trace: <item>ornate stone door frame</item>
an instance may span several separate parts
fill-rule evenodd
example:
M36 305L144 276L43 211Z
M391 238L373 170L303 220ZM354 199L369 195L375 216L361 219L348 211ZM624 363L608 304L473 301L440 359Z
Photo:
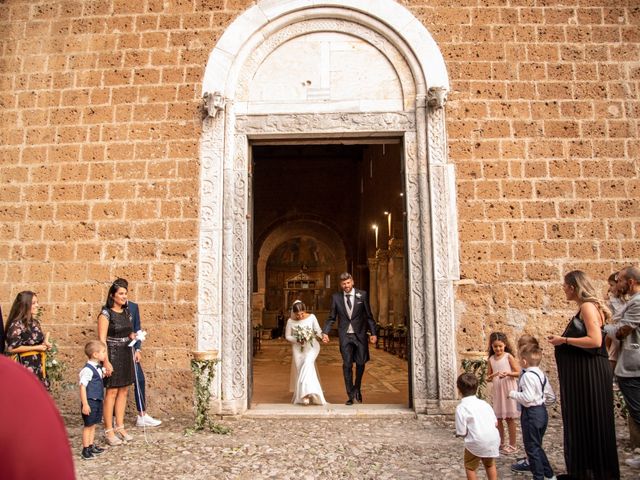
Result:
M197 349L219 349L222 358L213 388L214 409L221 414L241 414L248 409L251 332L250 309L252 263L250 241L250 143L253 139L276 138L291 139L393 136L403 138L408 234L409 300L411 328L412 404L417 413L450 411L456 396L455 381L457 372L454 331L454 281L459 278L454 166L447 164L447 153L444 105L449 85L445 64L439 49L423 25L403 7L391 0L351 0L329 1L291 0L263 0L236 19L221 38L209 58L203 83L203 94L209 115L204 122L201 142L200 217ZM397 111L329 111L318 113L257 114L249 99L250 80L265 58L286 41L315 32L338 32L359 38L383 54L397 73L402 90L403 108Z

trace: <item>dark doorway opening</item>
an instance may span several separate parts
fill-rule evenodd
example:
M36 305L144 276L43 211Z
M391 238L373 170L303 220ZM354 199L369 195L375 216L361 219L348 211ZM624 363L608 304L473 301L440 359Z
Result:
M409 324L407 302L403 154L400 139L369 139L346 143L330 142L253 142L252 147L252 200L253 262L251 310L253 341L251 403L288 403L292 397L289 388L291 345L281 337L290 306L295 299L302 299L323 327L327 316L332 295L338 288L338 275L345 270L351 272L357 287L369 291L374 316L380 329L378 345L370 346L372 361L368 363L363 384L363 396L367 403L409 404ZM329 403L343 403L345 396L337 337L333 336L330 345L323 345L317 364L325 396Z

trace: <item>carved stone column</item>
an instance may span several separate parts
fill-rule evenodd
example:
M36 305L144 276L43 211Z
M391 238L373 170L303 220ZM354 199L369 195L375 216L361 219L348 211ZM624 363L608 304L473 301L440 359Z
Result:
M368 258L367 262L368 264L370 276L369 295L370 304L373 316L376 321L379 321L378 289L378 260L375 258Z
M459 278L458 257L457 217L453 208L455 200L455 177L454 166L447 163L446 125L445 118L446 88L430 88L428 94L427 124L430 197L433 212L432 221L432 237L434 257L434 279L436 324L438 392L441 408L454 408L456 396L456 377L458 369L456 357L453 280Z
M389 267L389 281L390 295L393 307L393 316L390 320L396 324L403 324L405 320L405 310L406 288L404 261L404 245L402 240L392 238L389 242L389 250L390 254Z
M222 351L223 312L221 299L222 277L223 211L223 196L224 190L222 184L225 151L224 146L225 114L211 115L204 119L201 147L200 204L200 220L198 270L199 274L198 291L198 326L197 349L201 351L217 350ZM213 409L217 412L221 411L222 384L221 365L217 363L214 382L211 388Z
M389 322L389 290L388 275L389 251L380 249L376 253L376 258L378 262L378 296L379 312L377 321L381 324L386 326Z

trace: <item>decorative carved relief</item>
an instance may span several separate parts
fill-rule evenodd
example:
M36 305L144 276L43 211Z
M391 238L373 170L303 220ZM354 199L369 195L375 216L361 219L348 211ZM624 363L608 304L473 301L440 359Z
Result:
M334 132L344 134L345 131L352 132L396 132L415 131L414 115L409 112L377 113L339 113L317 114L289 114L267 115L243 115L237 117L237 127L238 131L248 135L254 134L297 133L307 133L312 132L329 133Z
M449 196L449 186L446 162L446 143L444 109L435 109L428 112L429 149L431 193L432 233L434 252L434 260L438 357L438 368L440 391L440 398L455 398L455 381L457 370L455 363L455 347L453 303L453 287L449 276L450 268L451 249L457 249L457 245L451 245L449 241L449 228L456 225L455 218L456 212L450 211L451 202Z
M409 302L411 325L410 331L412 338L412 346L413 384L414 398L419 399L424 403L428 397L427 392L427 381L425 332L425 315L424 308L425 304L422 254L420 246L422 242L421 237L420 224L419 191L416 172L407 172L405 179L406 190L407 228L408 255L409 261L409 285L410 291ZM405 149L410 147L405 141ZM414 150L413 155L417 154Z
M219 112L223 111L225 107L226 100L223 95L219 92L205 92L203 96L204 109L209 117L215 118Z
M433 108L442 109L446 103L448 90L446 88L440 86L438 87L432 87L428 89L427 95L428 101L428 105Z
M429 156L428 158L429 164L433 164L442 165L446 163L447 154L446 153L447 144L446 139L446 127L444 119L444 109L428 109L428 140Z

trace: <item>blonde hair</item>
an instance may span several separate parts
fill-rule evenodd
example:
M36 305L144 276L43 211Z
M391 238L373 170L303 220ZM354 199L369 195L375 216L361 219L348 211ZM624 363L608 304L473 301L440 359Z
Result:
M608 323L611 318L611 313L608 307L597 297L596 290L593 286L585 273L579 270L575 270L566 274L564 278L565 283L573 287L578 298L581 303L589 302L594 304L597 308L601 315L604 323Z
M517 348L519 352L523 347L524 347L528 345L534 345L539 348L539 342L535 336L528 334L524 334L519 337L517 344Z
M525 360L529 366L539 366L541 362L542 356L542 349L535 343L529 343L523 345L519 350L519 354L520 358Z

